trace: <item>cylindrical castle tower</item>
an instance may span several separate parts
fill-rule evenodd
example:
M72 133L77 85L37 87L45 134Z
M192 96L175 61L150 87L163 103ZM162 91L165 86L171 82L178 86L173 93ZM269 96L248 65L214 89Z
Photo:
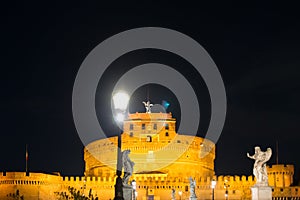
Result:
M215 144L209 140L195 136L183 135L176 133L176 122L171 113L135 113L127 115L128 117L124 122L124 131L122 135L122 150L129 149L131 152L129 156L134 163L135 161L134 172L137 175L155 174L164 176L171 180L186 181L188 177L201 178L212 177L214 173ZM102 176L110 179L114 178L116 165L117 151L117 137L110 137L112 138L103 139L92 142L85 148L84 157L86 166L85 173L86 176Z

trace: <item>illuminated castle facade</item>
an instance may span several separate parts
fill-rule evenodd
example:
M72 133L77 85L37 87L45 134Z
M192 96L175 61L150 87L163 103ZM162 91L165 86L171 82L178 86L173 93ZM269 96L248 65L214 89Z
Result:
M212 199L211 181L216 179L217 183L214 192L214 199L251 199L251 194L250 187L255 184L254 176L216 176L214 172L215 144L209 140L194 136L182 135L175 132L176 121L170 113L135 113L129 114L128 118L124 123L124 131L122 135L122 150L129 149L131 152L129 156L134 163L135 161L134 173L130 180L136 180L137 190L137 200L167 200L171 199L172 188L176 193L176 199L188 199L189 195L189 182L188 178L191 177L196 180L196 194L199 199ZM27 176L22 172L4 172L0 174L0 200L5 199L10 199L9 194L15 193L17 189L25 200L41 199L46 200L60 198L54 193L61 192L67 192L68 187L74 187L83 195L87 196L91 192L100 199L106 200L113 199L116 174L117 143L118 137L112 137L95 141L86 146L84 151L85 169L85 177L62 177L58 175L38 173L31 173ZM273 199L283 199L288 197L294 199L300 199L300 186L292 186L293 182L294 169L292 165L274 165L268 168L269 183L273 188Z
M128 119L124 123L124 132L122 135L122 150L130 149L130 158L135 162L134 171L135 175L143 176L148 174L152 174L158 178L166 177L170 180L181 179L184 177L200 177L205 178L214 176L215 145L210 141L200 137L180 135L175 132L175 127L176 121L170 113L137 113L130 114ZM85 169L86 176L102 176L113 177L115 173L117 144L117 137L113 137L96 141L88 145L85 150L84 156L86 169Z

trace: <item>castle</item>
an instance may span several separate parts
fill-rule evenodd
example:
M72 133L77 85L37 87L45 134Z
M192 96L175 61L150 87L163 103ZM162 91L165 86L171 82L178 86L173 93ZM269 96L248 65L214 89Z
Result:
M215 199L224 199L228 200L241 199L251 199L251 194L250 187L254 185L255 181L252 175L248 176L216 176L214 170L215 148L215 144L210 140L195 136L183 135L176 133L175 129L176 122L171 113L150 113L137 113L129 114L127 119L124 122L123 132L121 136L122 146L122 150L128 149L131 151L130 156L131 160L135 162L134 173L131 179L136 181L137 200L170 200L173 188L175 192L176 199L184 200L189 198L189 176L196 180L196 184L195 190L198 199L212 199L212 192ZM85 172L84 177L63 177L57 174L14 172L2 172L0 175L0 200L5 199L12 199L10 196L18 191L23 196L25 200L34 200L38 199L42 200L61 199L56 193L68 192L68 187L73 187L82 195L88 196L90 193L102 200L106 200L113 199L116 174L117 146L118 137L112 137L95 141L86 146L84 150ZM269 185L273 187L272 193L273 199L300 199L300 186L292 186L293 182L294 169L293 165L274 165L268 167ZM211 188L211 181L216 179L216 186L214 192Z

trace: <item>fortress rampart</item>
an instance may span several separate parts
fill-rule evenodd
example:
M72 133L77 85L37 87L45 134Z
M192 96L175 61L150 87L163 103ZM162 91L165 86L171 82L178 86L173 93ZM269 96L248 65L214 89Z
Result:
M75 188L83 194L88 195L91 189L94 196L98 196L99 199L108 200L112 198L114 194L115 177L111 178L101 177L64 177L56 175L40 173L30 173L28 177L25 172L7 172L0 175L0 199L10 199L6 196L10 193L14 193L19 189L20 194L25 196L25 200L42 199L58 199L54 192L67 192L67 188L71 187ZM223 185L227 185L228 194L230 199L251 199L250 187L255 184L255 180L253 176L222 176L204 177L196 177L196 193L199 199L210 199L211 195L211 180L214 179L218 181L215 190L215 199L223 199L226 189ZM189 192L189 182L187 177L183 178L170 178L165 174L134 174L132 178L137 181L137 190L139 195L138 200L143 200L145 196L150 194L159 195L160 200L168 199L171 194L171 190L174 189L177 191L176 195L178 196L178 191L182 191L182 198L188 198ZM282 199L286 197L294 198L298 198L299 196L300 187L287 187L274 187L273 192L274 199Z
M176 199L188 199L190 184L188 178L192 177L196 182L195 192L199 200L204 200L211 199L212 192L211 183L213 179L217 181L215 189L215 200L225 199L226 192L229 200L251 199L251 193L250 189L256 182L253 176L230 176L224 175L216 176L214 170L215 148L215 144L209 140L200 137L187 135L178 134L175 130L176 120L172 117L171 113L135 113L129 115L127 120L124 123L124 131L121 137L122 143L122 150L130 150L130 159L135 162L134 171L130 181L135 180L138 194L137 200L146 200L146 197L152 196L155 200L165 200L170 199L173 188L176 192ZM56 193L64 193L68 194L68 188L71 187L81 194L86 196L90 193L102 200L114 199L114 187L116 180L117 136L91 142L84 150L85 172L84 177L63 177L58 174L32 173L27 174L23 172L4 172L0 174L0 200L5 199L9 199L9 194L14 194L18 190L20 194L24 196L25 200L52 200L59 199ZM273 198L277 200L286 200L283 198L296 199L300 197L300 187L292 187L293 182L294 168L292 165L273 165L267 168L269 179L269 185L273 187Z

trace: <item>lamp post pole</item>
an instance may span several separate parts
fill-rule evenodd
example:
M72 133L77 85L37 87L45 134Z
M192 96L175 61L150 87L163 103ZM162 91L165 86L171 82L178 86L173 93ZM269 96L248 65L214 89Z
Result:
M117 164L116 175L117 175L115 187L115 196L114 200L124 200L123 195L123 185L121 176L122 172L122 168L121 151L121 131L118 135L118 140L117 157Z
M122 126L125 116L125 112L127 108L127 105L129 101L129 97L126 93L122 92L119 92L113 95L114 113L114 117L117 124ZM121 141L122 127L118 135L118 139L117 158L117 164L116 175L117 175L115 187L115 195L114 200L124 200L123 193L123 185L121 176L122 172L122 164L121 145Z

